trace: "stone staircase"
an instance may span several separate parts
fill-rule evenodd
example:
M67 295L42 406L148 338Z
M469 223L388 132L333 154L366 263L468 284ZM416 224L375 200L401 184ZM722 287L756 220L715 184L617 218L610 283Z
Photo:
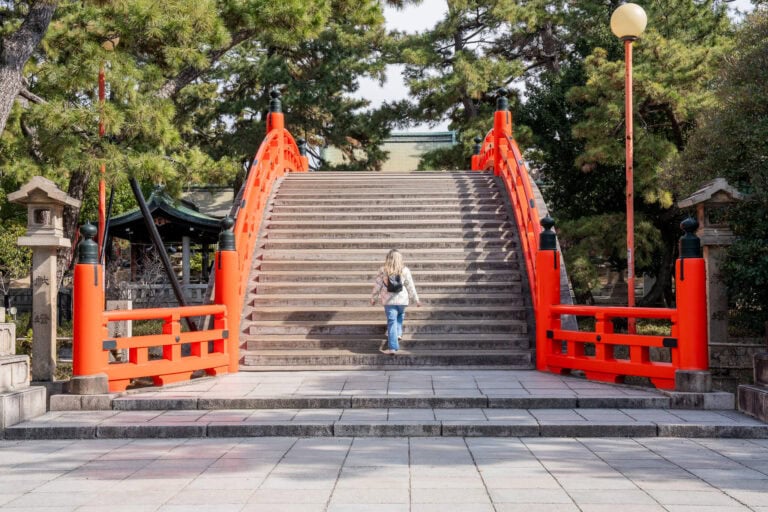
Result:
M517 233L510 218L503 190L489 174L461 172L394 173L321 173L289 175L278 182L260 233L242 325L242 370L388 368L531 368L530 306L523 292L524 274L517 253ZM412 271L423 307L408 307L400 354L394 357L382 354L386 324L381 306L369 306L373 278L390 248L399 248Z

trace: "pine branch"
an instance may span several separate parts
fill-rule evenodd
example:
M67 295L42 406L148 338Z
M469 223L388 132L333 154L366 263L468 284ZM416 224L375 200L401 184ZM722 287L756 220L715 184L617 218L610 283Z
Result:
M243 30L232 36L229 44L222 48L210 51L207 56L208 64L205 68L188 67L184 69L177 75L169 80L158 90L157 97L161 99L169 99L174 97L184 88L196 80L207 71L227 53L236 46L256 35L256 31L252 30Z
M37 104L48 104L47 100L44 99L36 95L27 89L23 87L19 90L18 96L30 102Z

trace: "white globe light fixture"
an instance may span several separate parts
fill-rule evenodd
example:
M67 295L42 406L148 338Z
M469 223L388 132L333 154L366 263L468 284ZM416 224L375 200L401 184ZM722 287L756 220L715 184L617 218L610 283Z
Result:
M617 8L613 13L611 17L610 24L612 32L620 39L628 39L633 40L637 38L644 32L647 22L647 16L644 10L639 5L632 3L626 3Z
M611 16L610 24L612 32L623 41L625 50L625 125L626 135L625 140L626 162L626 206L627 228L627 273L628 307L635 307L635 269L634 222L633 158L633 110L632 87L632 43L644 32L647 22L646 12L639 5L632 3L626 3L617 8ZM633 335L636 331L635 324L635 318L631 317L628 320L628 332Z

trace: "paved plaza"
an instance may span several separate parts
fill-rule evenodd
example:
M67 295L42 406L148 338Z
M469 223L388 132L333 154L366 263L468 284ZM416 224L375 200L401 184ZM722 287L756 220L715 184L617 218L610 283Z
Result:
M768 440L565 438L309 438L275 437L269 438L45 441L0 441L0 509L49 512L155 511L162 512L230 511L289 512L444 512L524 512L555 511L612 512L701 511L708 512L768 511Z

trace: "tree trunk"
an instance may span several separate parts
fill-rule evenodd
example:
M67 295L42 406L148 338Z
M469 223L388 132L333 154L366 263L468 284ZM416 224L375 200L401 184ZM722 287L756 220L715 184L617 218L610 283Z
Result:
M86 193L91 174L92 173L80 170L74 170L71 175L67 192L69 196L82 201ZM80 209L65 206L63 214L63 224L64 236L70 239L74 245L75 238L75 234L78 228ZM71 260L74 253L75 247L73 246L69 249L60 249L58 252L57 272L59 279L59 285L62 285L63 278L70 265Z
M38 45L46 31L58 4L58 0L39 0L32 3L28 13L18 30L0 40L0 133L3 132L15 100L22 87L22 69Z
M672 290L672 286L674 277L674 268L677 255L677 247L679 230L676 218L677 210L671 209L663 213L661 222L663 224L657 226L660 231L663 245L662 254L662 260L660 264L656 281L649 292L638 301L638 306L644 307L661 305L665 307L672 307L674 300L674 295Z

